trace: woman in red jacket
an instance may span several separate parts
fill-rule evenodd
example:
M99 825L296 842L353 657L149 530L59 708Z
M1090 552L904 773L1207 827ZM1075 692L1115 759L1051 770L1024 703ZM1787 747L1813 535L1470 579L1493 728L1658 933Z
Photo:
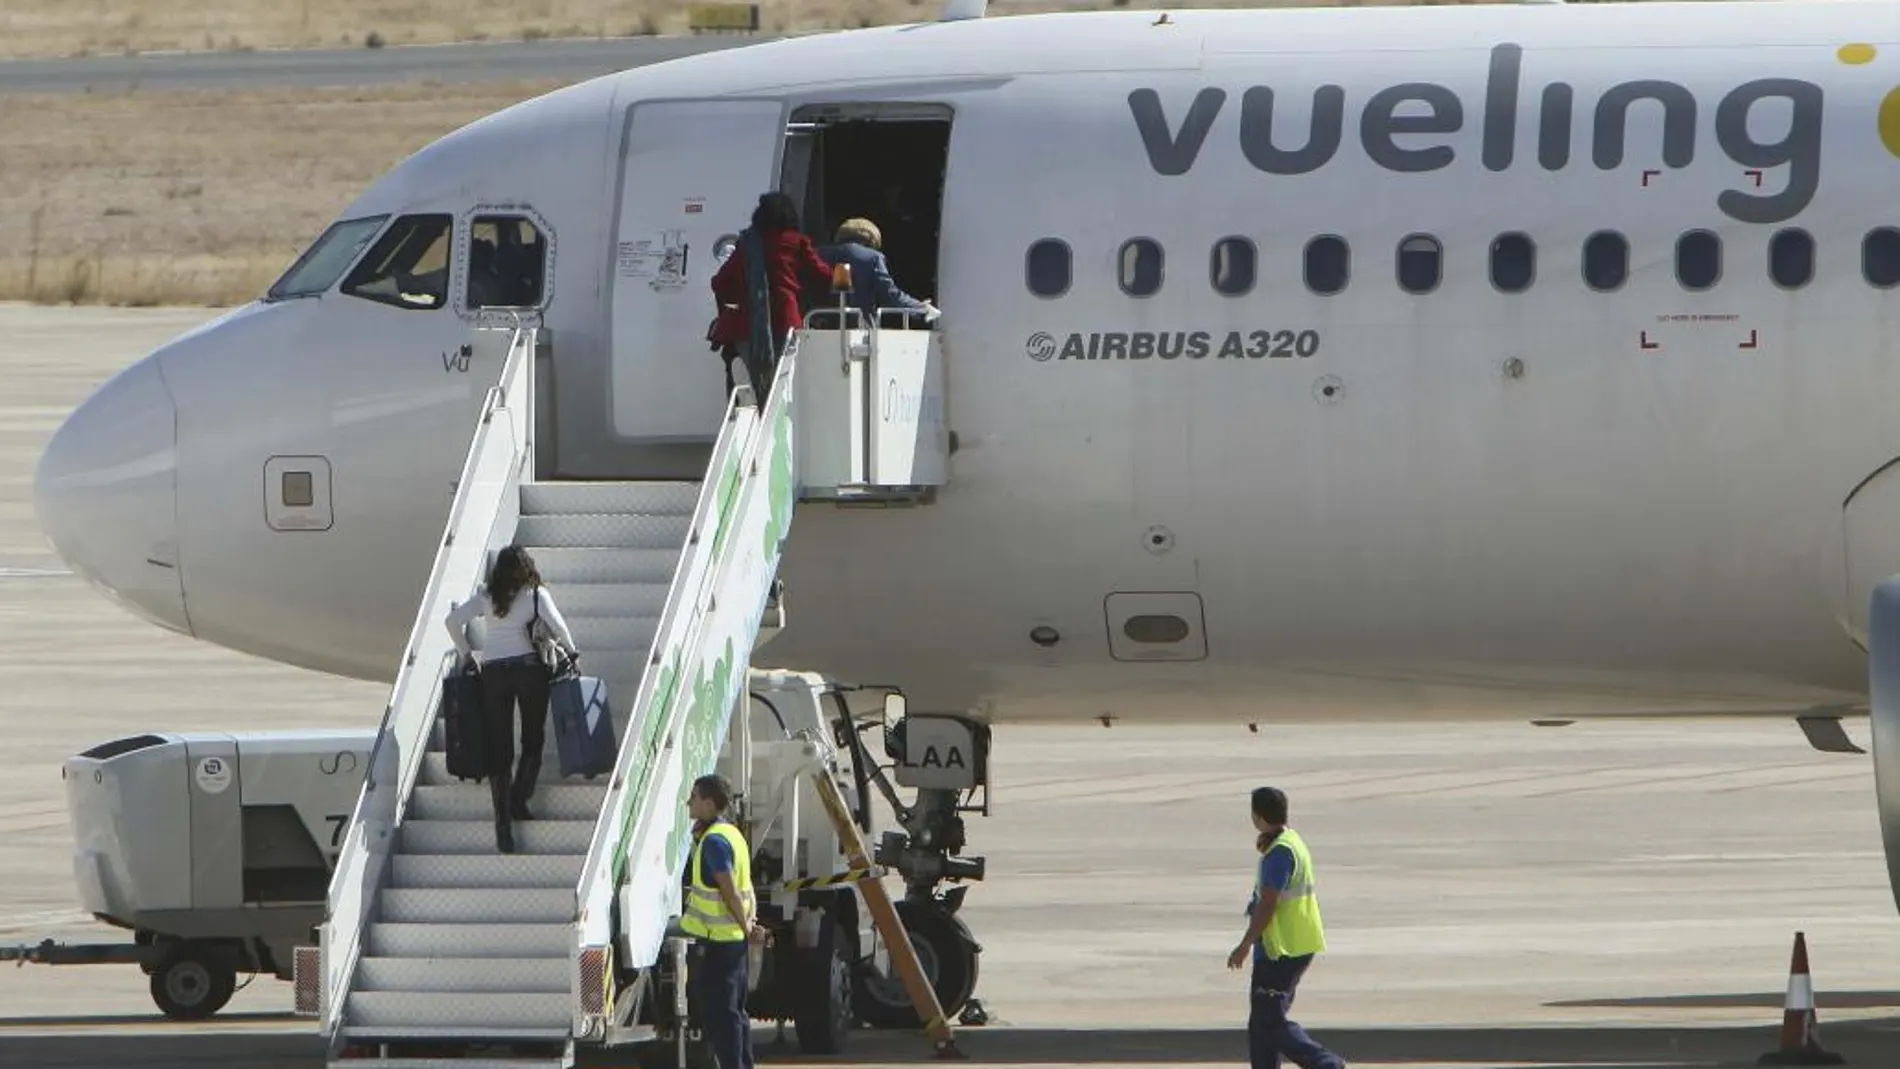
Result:
M816 293L830 284L830 266L818 253L813 241L801 231L797 207L786 193L772 192L760 196L748 229L740 233L740 241L710 282L719 310L709 339L726 357L728 393L732 387L731 361L735 356L745 359L759 404L763 404L790 332L802 325L802 309L806 304L807 284ZM751 314L761 304L770 309L767 317ZM763 271L752 268L755 262L763 265Z

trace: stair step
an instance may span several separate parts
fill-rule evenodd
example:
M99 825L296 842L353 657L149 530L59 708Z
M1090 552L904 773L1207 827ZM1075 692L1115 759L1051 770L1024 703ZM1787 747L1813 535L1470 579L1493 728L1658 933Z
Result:
M488 820L471 821L404 820L400 829L400 851L403 856L446 855L500 855L495 842L496 830L491 816ZM595 826L595 821L528 820L512 822L515 853L529 855L585 854L590 846Z
M551 1056L544 1058L419 1058L380 1058L348 1059L348 1069L563 1069L566 1061L562 1056ZM405 1035L400 1037L388 1036L384 1038L441 1038L436 1036ZM346 1037L352 1035L351 1030L346 1028L342 1031ZM520 1037L526 1039L539 1038L538 1031L535 1035Z
M639 677L597 676L606 684L609 704L614 713L617 737L624 740L627 726L630 722L632 704L638 693L641 681ZM635 663L644 663L644 659L637 661L629 654L626 660Z
M534 551L545 547L578 548L669 549L677 551L684 546L691 523L691 516L655 514L563 514L520 517L515 540Z
M569 993L357 991L350 994L345 1007L345 1021L352 1026L385 1027L418 1026L458 1028L471 1038L484 1037L499 1029L556 1028L571 1032L572 1007Z
M663 612L671 578L670 574L665 581L646 583L573 582L555 585L551 579L549 589L565 619L571 623L577 617L657 617Z
M424 777L417 782L421 785L436 786L474 787L485 792L487 787L472 781L464 781L448 775L446 765L446 730L439 721L432 728L425 756ZM537 787L537 793L545 786L565 784L572 785L585 782L577 779L567 780L558 777L558 744L550 720L545 729L546 733L541 752L543 760ZM628 703L620 702L620 692L610 684L608 691L609 707L617 730L623 727L629 714ZM430 754L437 755L438 776L431 778L427 761ZM516 760L519 758L519 720L516 721ZM593 676L594 665L586 665L583 671Z
M561 888L571 891L577 887L585 862L584 856L565 854L457 855L453 854L413 855L399 853L391 857L391 888L501 889L506 888Z
M339 1034L350 1043L421 1041L491 1045L510 1043L541 1045L564 1044L570 1037L570 1027L483 1028L477 1033L467 1028L414 1025L408 1026L352 1026L346 1023L339 1026ZM551 1054L546 1059L479 1059L469 1060L438 1058L346 1059L352 1067L394 1067L400 1069L552 1069L565 1065L565 1058Z
M446 763L446 754L439 748L443 742L438 738L431 743L435 748L424 754L419 785L478 791L483 799L489 799L487 781L461 780L449 775ZM551 725L548 729L548 740L543 749L543 762L537 785L537 795L542 789L556 786L605 786L605 780L561 776L556 743ZM625 691L616 690L609 684L609 705L618 706L614 716L617 739L624 738L628 703L619 698L619 693L633 693L633 684Z
M680 551L677 547L650 549L620 549L548 547L535 549L532 554L542 578L558 593L567 584L590 583L645 583L670 584L679 564Z
M553 481L526 484L521 487L521 509L523 515L598 513L646 513L690 516L696 507L702 483L697 481L612 482Z
M574 927L570 924L471 924L374 922L369 927L369 936L365 953L370 957L500 959L554 957L566 959L574 947Z
M420 785L416 789L408 808L407 819L428 821L457 820L470 821L493 820L492 798L485 784L458 784L453 786ZM578 779L570 781L540 782L528 806L537 819L596 821L606 795L606 780L587 781ZM553 767L558 772L558 760Z
M589 655L598 650L649 650L660 623L657 612L653 615L643 616L565 616L582 660L581 666L583 674L594 674L595 661L606 659Z
M436 887L424 888L384 888L378 899L378 917L386 923L512 924L560 924L572 921L577 910L575 889L570 887L475 888Z
M571 961L565 957L533 958L419 958L367 957L360 960L353 990L362 991L567 994L571 988Z

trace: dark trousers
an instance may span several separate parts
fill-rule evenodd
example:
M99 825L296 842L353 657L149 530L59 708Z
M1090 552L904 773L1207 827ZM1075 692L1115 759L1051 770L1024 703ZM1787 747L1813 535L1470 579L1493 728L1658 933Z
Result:
M545 662L537 654L485 663L481 671L490 781L499 817L510 800L526 801L534 791L546 738L550 680ZM514 713L518 703L521 714L521 750L519 766L510 773L514 758Z
M738 343L728 343L718 350L724 367L726 392L729 399L736 387L736 382L734 374L734 364L739 363L743 369L744 365Z
M1248 1026L1248 1044L1252 1069L1280 1069L1284 1057L1303 1069L1343 1069L1344 1063L1338 1056L1316 1042L1288 1016L1298 983L1313 960L1313 955L1276 959L1255 958L1250 986L1250 1014Z
M701 956L693 972L691 997L696 1004L704 1032L722 1069L754 1069L750 1021L745 1008L748 987L749 947L747 941L715 942L700 940Z
M730 347L727 362L727 384L729 396L734 386L733 364L737 362L745 370L759 408L763 411L776 370L777 353L769 349L761 351L749 342L740 342Z

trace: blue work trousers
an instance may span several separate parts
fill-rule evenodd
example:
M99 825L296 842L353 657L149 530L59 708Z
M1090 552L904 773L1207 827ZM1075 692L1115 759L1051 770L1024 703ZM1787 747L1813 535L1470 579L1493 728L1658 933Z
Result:
M754 1069L750 1020L746 1010L748 986L749 948L746 941L720 942L701 940L701 959L692 974L703 1031L719 1063L719 1069Z
M1313 960L1313 955L1275 959L1258 956L1254 959L1250 988L1250 1014L1248 1028L1249 1055L1252 1069L1281 1069L1283 1057L1304 1069L1344 1069L1344 1063L1338 1056L1315 1041L1288 1016L1298 983Z

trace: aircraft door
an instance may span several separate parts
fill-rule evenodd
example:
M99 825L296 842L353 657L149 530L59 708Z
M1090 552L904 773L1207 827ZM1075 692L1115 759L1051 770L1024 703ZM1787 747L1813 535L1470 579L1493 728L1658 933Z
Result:
M643 103L633 107L626 137L618 208L610 316L611 353L610 392L615 432L625 440L657 444L713 441L726 403L723 366L704 338L715 311L709 282L739 231L747 225L760 193L776 188L777 162L785 128L783 105L777 101L721 100Z

